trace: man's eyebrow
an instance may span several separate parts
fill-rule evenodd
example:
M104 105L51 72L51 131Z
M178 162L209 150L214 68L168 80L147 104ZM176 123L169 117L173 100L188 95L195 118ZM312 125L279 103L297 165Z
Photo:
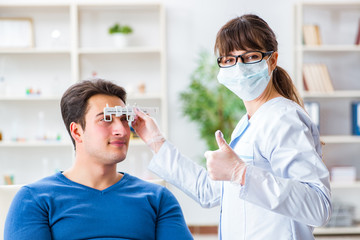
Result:
M95 115L97 116L94 117L97 117L101 115L104 115L104 112L101 112ZM125 112L124 114L121 115L121 117L126 116Z
M101 112L97 114L96 117L101 116L99 115L104 115L104 112Z

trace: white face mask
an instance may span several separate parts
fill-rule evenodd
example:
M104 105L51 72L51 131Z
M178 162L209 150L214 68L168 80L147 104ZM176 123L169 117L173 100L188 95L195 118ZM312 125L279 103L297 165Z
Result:
M253 64L248 64L238 63L232 67L226 68L221 68L217 77L219 82L225 86L243 100L246 101L250 101L255 99L259 97L263 92L269 83L271 74L268 74L268 67L267 60L262 60L261 62Z

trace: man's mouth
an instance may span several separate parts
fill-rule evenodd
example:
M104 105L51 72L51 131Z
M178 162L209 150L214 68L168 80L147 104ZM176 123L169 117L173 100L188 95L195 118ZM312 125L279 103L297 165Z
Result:
M113 140L108 143L111 145L118 146L121 147L119 146L123 146L127 145L127 142L123 140Z

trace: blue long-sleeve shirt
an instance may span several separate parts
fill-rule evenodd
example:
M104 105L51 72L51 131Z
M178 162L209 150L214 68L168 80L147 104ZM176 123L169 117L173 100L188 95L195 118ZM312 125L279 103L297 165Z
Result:
M74 182L65 177L61 172L21 188L15 197L9 210L5 225L4 239L8 240L37 239L35 240L60 239L139 239L143 240L148 239L193 239L187 227L179 204L171 192L162 186L144 181L125 173L123 178L117 183L102 191L91 188Z

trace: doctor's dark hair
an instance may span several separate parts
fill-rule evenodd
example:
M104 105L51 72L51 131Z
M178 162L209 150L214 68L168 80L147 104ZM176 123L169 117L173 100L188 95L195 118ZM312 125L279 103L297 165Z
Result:
M70 130L70 125L72 122L79 123L81 127L85 130L86 123L85 116L88 110L88 100L93 96L98 94L102 94L110 96L114 96L119 97L126 105L126 93L125 89L109 81L101 79L95 79L91 80L85 80L77 83L69 87L62 96L60 104L62 117L66 128L69 133L75 149L76 148L74 139L72 138Z
M265 52L278 50L278 43L275 34L266 22L256 15L251 14L248 14L235 18L229 21L221 28L217 34L214 50L216 55L224 56L235 50L256 50ZM301 106L303 106L303 101L292 81L288 73L282 68L278 66L274 69L272 79L273 85L278 93L287 98L296 102Z

